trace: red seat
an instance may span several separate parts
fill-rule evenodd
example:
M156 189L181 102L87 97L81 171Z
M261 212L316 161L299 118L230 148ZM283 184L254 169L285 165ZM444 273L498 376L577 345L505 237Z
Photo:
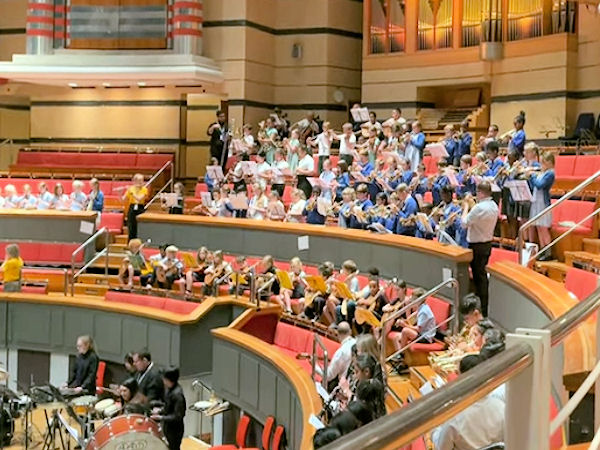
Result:
M164 305L164 310L172 312L179 314L186 314L186 315L191 313L199 307L198 303L184 301L180 300L172 299L166 299Z
M246 415L242 415L238 424L236 432L236 445L226 445L216 446L210 447L210 449L217 450L236 450L245 447L250 423L250 417Z
M432 204L433 203L433 199L432 192L430 191L426 191L423 195L423 202Z
M165 298L148 295L137 294L113 291L107 291L105 295L105 300L115 302L130 304L155 308L159 309L163 309L165 304L166 299Z
M557 155L555 159L555 175L556 179L566 179L573 176L573 171L575 166L576 156L568 155Z
M592 175L600 169L600 155L581 155L576 157L575 163L573 171L573 176L579 179L586 179Z
M491 254L488 263L490 265L496 262L506 261L518 263L518 252L508 250L500 248L492 248Z
M44 295L48 293L48 289L46 285L45 287L39 286L22 286L21 291L22 293L35 294L40 294ZM4 290L4 285L0 285L0 291L3 292Z
M147 154L141 153L137 155L135 167L142 169L154 169L158 170L168 162L173 160L172 155L166 154Z
M552 211L552 229L558 233L563 233L569 229L569 226L560 225L561 222L572 222L577 223L584 218L592 213L595 208L595 203L590 201L566 200L558 206ZM576 234L584 234L592 232L594 218L592 217L585 221L572 232ZM555 199L551 202L554 203Z
M106 367L106 362L102 361L99 361L96 376L96 391L99 395L103 392L104 380L105 371Z
M287 208L292 202L292 193L294 188L290 185L285 185L282 198L282 201Z
M204 183L197 183L195 189L194 197L197 198L201 198L201 193L204 192L208 192L208 186Z
M271 450L279 450L283 448L285 448L285 429L283 425L278 425L275 430L272 442L271 443Z
M331 167L333 168L337 167L339 160L339 156L337 155L331 155L330 154L329 159L331 163Z
M599 276L591 272L573 267L570 267L566 274L565 281L565 288L574 294L580 301L586 298L599 287Z
M101 214L100 224L100 228L104 227L108 228L109 233L118 234L122 233L123 228L124 218L123 213L107 213L105 212Z

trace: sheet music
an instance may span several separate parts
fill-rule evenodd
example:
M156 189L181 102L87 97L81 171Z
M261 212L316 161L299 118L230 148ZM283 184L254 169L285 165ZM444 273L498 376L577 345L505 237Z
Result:
M256 162L252 161L242 161L241 164L241 168L244 175L248 175L257 176L258 172L258 167Z
M318 197L317 202L317 209L318 213L324 216L326 216L328 212L329 207L331 206L331 202L327 199L324 197Z
M180 196L176 193L162 193L161 195L161 199L167 207L173 207L178 206L178 196Z
M231 204L232 207L236 210L247 210L248 208L248 199L246 195L242 192L235 194L230 194L229 196L229 200Z
M369 121L369 112L368 108L364 107L365 108L355 108L350 110L354 121L357 122L365 122Z
M79 433L76 428L71 427L63 416L59 413L60 414L57 414L59 419L61 423L70 435L73 437L75 441L79 443L80 441L79 437Z
M218 181L222 181L224 178L222 167L218 165L214 165L212 166L207 166L206 169L207 173L211 179Z
M319 418L313 414L311 414L309 418L308 423L318 430L324 428L325 428L325 426Z
M330 396L328 392L323 387L320 382L315 382L315 384L317 392L321 397L323 399L325 403L329 402L330 398Z
M426 144L425 149L429 151L430 155L435 159L439 159L446 158L449 156L446 149L444 145L440 143L432 143L427 145Z
M208 208L211 206L212 200L212 196L210 192L201 192L201 200L203 205Z
M509 180L503 185L509 189L514 201L533 201L533 197L528 184L527 180Z

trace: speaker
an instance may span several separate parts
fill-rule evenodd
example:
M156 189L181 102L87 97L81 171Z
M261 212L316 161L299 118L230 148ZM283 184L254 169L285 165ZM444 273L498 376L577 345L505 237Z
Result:
M302 46L303 45L295 43L297 44L293 44L292 49L292 58L296 59L300 59L302 56Z

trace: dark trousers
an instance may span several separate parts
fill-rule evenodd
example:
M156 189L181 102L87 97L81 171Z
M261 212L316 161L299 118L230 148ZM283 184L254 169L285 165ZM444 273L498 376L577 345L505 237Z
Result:
M144 205L135 205L131 204L129 208L127 216L128 236L129 240L137 238L137 216L144 212Z
M473 253L473 257L470 266L472 271L472 275L476 294L480 297L482 309L482 314L487 317L488 313L488 279L486 269L491 252L492 245L490 241L483 243L469 243L469 247Z
M281 199L283 196L283 195L285 188L285 184L272 184L271 188L276 191L277 191Z
M321 296L317 296L313 301L312 305L306 307L304 311L305 315L310 319L318 320L321 315L326 302L325 298Z
M297 178L297 188L303 191L307 199L311 196L312 191L312 187L310 183L305 175L298 175Z
M183 438L184 428L183 423L179 424L180 423L171 424L163 430L168 443L169 450L180 450L181 443Z
M346 161L347 164L349 169L351 168L353 161L353 157L352 155L344 154L345 155L340 155L340 159Z
M323 155L318 157L318 172L319 174L322 172L323 162L331 157L327 155Z

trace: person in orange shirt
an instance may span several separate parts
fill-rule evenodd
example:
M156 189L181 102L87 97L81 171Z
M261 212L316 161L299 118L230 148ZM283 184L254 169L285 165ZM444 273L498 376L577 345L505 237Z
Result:
M133 185L129 186L122 199L129 205L127 216L128 234L128 238L131 239L137 238L137 215L144 213L144 207L148 194L148 190L144 183L144 178L142 174L135 174L133 178Z
M4 263L0 267L0 271L3 272L3 276L4 292L21 292L21 273L24 263L20 256L18 244L11 244L6 247L6 255Z

